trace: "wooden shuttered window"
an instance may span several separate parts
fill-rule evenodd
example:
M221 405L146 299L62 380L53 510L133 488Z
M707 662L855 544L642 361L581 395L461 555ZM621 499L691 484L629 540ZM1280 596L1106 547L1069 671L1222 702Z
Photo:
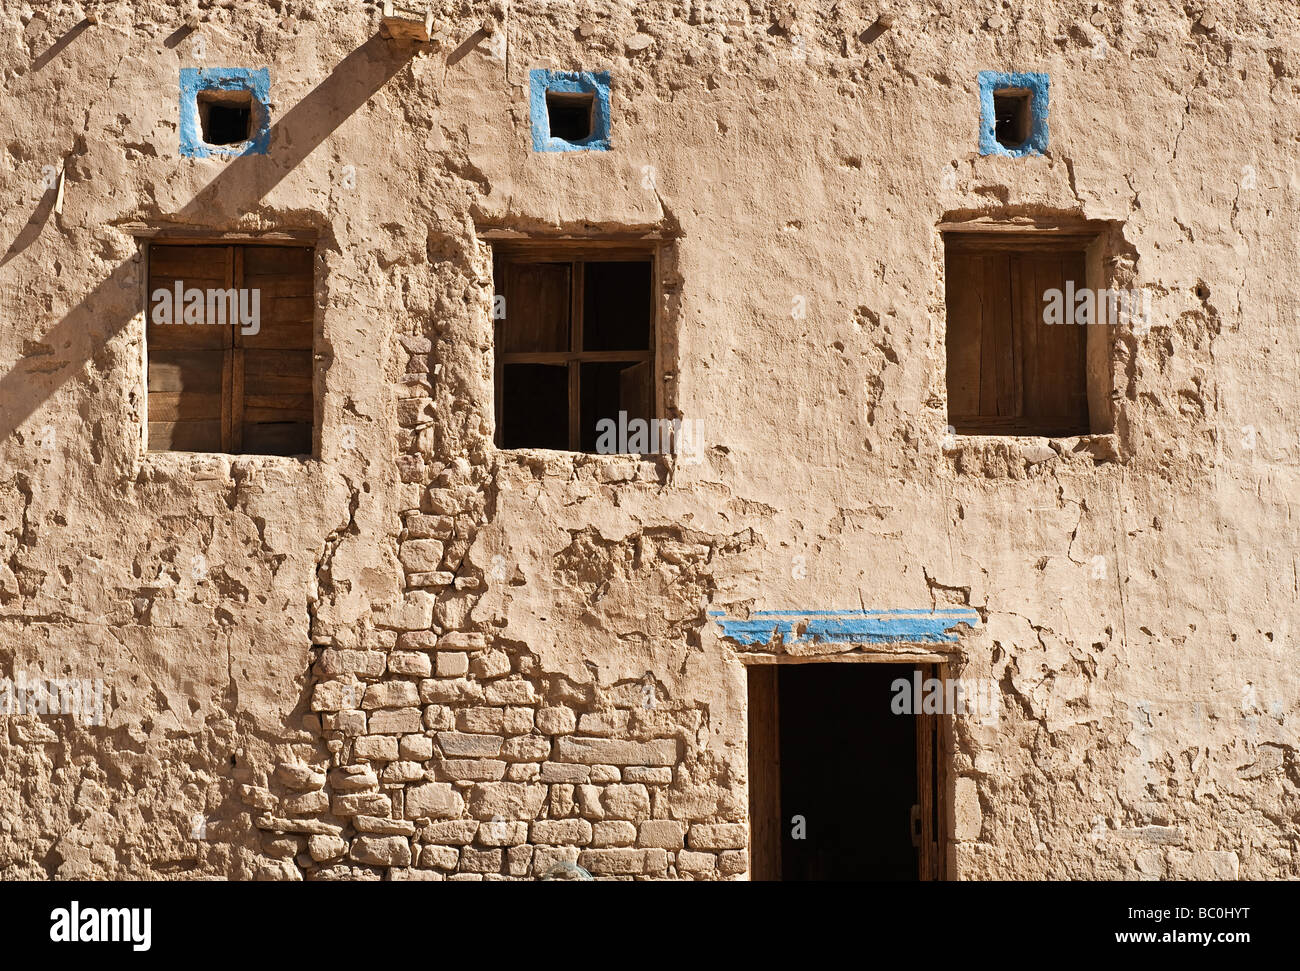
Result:
M1086 365L1087 324L1045 324L1046 293L1056 288L1064 292L1071 282L1075 291L1087 287L1085 240L1067 238L1030 244L1021 239L982 239L973 234L950 234L946 239L947 383L949 423L958 434L1038 435L1056 437L1086 434L1089 430Z
M176 244L154 243L149 246L146 327L149 449L281 455L311 454L313 447L313 350L314 310L313 249L303 246ZM174 306L178 284L181 295L198 289L204 296L202 310L185 321L186 301ZM160 310L159 290L171 294L171 316ZM244 311L258 311L255 324L240 321L241 300ZM209 300L209 291L222 291Z
M592 247L548 250L499 248L494 269L498 297L504 297L505 317L496 322L496 385L497 445L506 448L527 447L596 452L598 423L606 417L618 422L621 410L628 421L653 417L654 260L646 250Z

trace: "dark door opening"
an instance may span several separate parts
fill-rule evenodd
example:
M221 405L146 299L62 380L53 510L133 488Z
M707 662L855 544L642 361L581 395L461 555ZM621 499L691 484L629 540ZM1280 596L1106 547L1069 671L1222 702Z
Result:
M910 703L914 671L924 679L935 675L932 666L877 663L807 663L754 666L749 669L750 788L752 875L757 880L873 880L904 881L941 878L940 755L939 716L896 712L897 681L905 680Z

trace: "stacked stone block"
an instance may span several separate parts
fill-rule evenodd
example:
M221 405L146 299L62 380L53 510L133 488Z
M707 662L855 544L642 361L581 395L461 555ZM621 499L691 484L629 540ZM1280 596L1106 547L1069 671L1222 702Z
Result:
M320 650L307 725L325 738L328 765L281 764L274 773L279 792L247 786L260 828L306 839L294 858L308 878L352 878L386 872L392 879L479 879L538 878L562 862L577 863L597 878L731 877L746 871L744 823L692 820L685 765L700 717L694 709L638 708L641 691L623 691L619 706L580 711L570 704L550 701L483 632L408 631L395 636L391 650Z
M539 879L560 864L577 864L599 879L733 878L747 871L744 815L721 795L707 768L696 786L691 772L701 715L630 683L599 690L540 672L529 651L476 628L467 620L486 578L465 561L475 531L485 519L484 469L460 458L439 468L433 461L431 436L437 408L429 365L433 344L425 337L401 337L408 365L397 402L405 452L398 465L412 504L403 514L397 550L405 581L402 603L373 616L361 630L314 626L315 660L304 728L321 743L318 763L283 762L265 787L244 787L258 827L267 831L265 876L276 878L478 880Z

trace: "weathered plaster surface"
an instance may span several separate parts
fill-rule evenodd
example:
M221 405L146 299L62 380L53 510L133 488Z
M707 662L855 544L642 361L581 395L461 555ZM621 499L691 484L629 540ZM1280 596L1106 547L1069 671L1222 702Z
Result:
M1296 425L1300 19L1292 3L1106 5L1026 0L1011 12L977 4L893 2L887 30L874 4L687 2L438 4L438 49L420 53L377 37L376 10L350 1L187 4L140 0L95 6L2 0L0 25L0 673L104 679L106 724L11 716L0 734L0 873L7 877L231 876L293 879L533 875L561 858L609 875L732 877L745 871L746 705L743 663L709 611L973 608L950 651L952 673L1001 685L1001 720L955 728L951 875L962 877L1300 877L1296 529L1300 435ZM479 234L491 226L535 233L657 232L666 236L660 351L669 413L703 420L707 450L700 466L493 449L491 257ZM144 453L142 265L128 222L165 221L224 230L317 229L318 460ZM1077 440L945 440L942 220L975 215L1083 217L1119 223L1128 250L1110 272L1155 294L1153 331L1118 335L1110 358L1115 434ZM195 160L179 155L178 79L181 67L269 68L273 98L269 154ZM530 69L610 71L613 151L534 153L529 118ZM979 70L1034 71L1051 75L1051 141L1041 158L979 155Z

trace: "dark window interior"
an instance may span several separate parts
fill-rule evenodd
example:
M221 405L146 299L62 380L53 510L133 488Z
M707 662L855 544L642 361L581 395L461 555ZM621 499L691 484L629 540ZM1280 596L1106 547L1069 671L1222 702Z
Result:
M568 368L562 365L534 364L509 364L504 366L501 438L510 443L528 443L529 447L563 450L568 448ZM523 447L517 444L512 444L505 447Z
M600 418L608 417L618 421L620 409L626 412L626 421L649 418L649 362L632 365L622 362L608 363L584 363L580 365L581 394L580 398L581 416L579 451L595 452L597 448L597 428ZM648 452L653 444L647 439L644 447ZM637 443L629 442L629 449L636 449Z
M549 129L551 136L573 142L579 142L592 135L594 104L594 95L590 93L567 93L547 92L546 101Z
M1020 89L1003 89L994 93L995 136L997 141L1006 148L1018 148L1029 138L1031 124L1031 93Z
M249 91L200 91L198 95L199 114L203 140L210 145L228 145L240 143L251 139L252 109L252 97Z
M949 233L945 240L946 305L947 309L946 372L949 423L958 434L1069 436L1087 434L1090 429L1086 366L1087 326L1075 323L1046 324L1044 317L1048 291L1074 292L1087 288L1085 239L1064 236L1034 241L1005 234Z
M643 350L649 347L651 314L651 275L649 262L587 262L584 267L584 308L583 351Z
M603 418L624 429L634 419L652 418L653 263L648 253L622 252L621 258L600 258L599 249L592 249L590 258L563 258L534 251L499 253L496 264L497 292L505 297L505 319L497 322L498 444L504 448L545 448L591 452L607 449L597 433ZM611 450L648 452L665 443L630 439Z

